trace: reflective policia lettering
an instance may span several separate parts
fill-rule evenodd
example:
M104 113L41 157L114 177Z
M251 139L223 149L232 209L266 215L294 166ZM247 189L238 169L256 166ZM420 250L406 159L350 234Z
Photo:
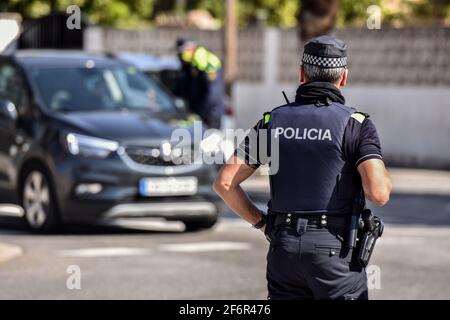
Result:
M318 140L323 141L325 140L332 141L331 133L330 129L326 129L306 128L303 129L299 128L295 128L289 127L285 128L281 127L277 127L275 130L275 139L282 135L285 139L308 140Z

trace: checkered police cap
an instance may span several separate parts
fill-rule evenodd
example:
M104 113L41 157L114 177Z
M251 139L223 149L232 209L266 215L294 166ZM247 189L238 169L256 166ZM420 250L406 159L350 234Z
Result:
M342 68L347 66L347 45L341 40L331 36L321 36L311 40L305 44L303 56L302 61L304 64L308 64L318 66L322 68Z
M347 66L347 57L337 58L332 58L316 56L306 53L304 53L302 61L304 63L318 66L324 68L342 68Z

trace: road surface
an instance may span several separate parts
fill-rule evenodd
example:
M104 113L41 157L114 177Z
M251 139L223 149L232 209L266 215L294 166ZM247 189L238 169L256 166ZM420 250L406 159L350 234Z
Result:
M196 233L183 233L181 224L176 223L136 222L132 225L129 221L125 227L112 229L75 229L64 235L34 235L26 231L12 218L2 219L0 229L0 243L16 246L23 250L22 255L11 260L0 264L0 299L266 299L265 266L265 257L268 244L262 234L227 212L214 229ZM376 250L369 276L371 288L370 295L372 299L450 299L450 197L446 195L437 196L431 195L402 194L393 196L389 205L377 211L387 223L386 231ZM260 206L264 208L264 200L256 197ZM71 276L81 274L78 283Z

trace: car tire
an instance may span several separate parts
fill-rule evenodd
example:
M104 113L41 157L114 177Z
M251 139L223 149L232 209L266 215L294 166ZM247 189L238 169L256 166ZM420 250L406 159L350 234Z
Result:
M24 210L24 219L26 224L33 232L44 233L54 232L58 230L61 225L60 220L60 216L58 211L54 189L53 185L47 172L42 165L34 164L26 168L20 187L20 196L21 204Z
M217 222L217 217L213 218L207 218L199 220L195 220L183 221L185 225L185 231L187 232L191 232L203 230L212 228Z

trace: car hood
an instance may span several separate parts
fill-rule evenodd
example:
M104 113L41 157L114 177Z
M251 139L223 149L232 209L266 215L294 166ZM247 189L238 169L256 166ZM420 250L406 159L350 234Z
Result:
M97 112L92 111L88 112L76 112L64 113L56 115L59 120L66 123L70 126L75 128L86 134L120 142L140 140L160 140L169 138L174 130L180 128L187 128L192 134L193 130L193 121L196 120L194 116L184 117L181 115L160 115L152 113L142 112L101 111Z

